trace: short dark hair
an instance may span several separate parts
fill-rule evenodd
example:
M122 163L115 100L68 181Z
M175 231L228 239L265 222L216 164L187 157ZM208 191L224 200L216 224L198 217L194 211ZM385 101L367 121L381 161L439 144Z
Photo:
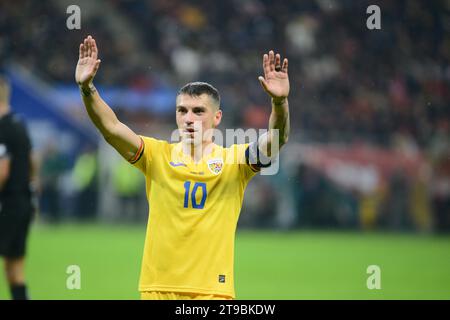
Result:
M205 94L209 96L220 106L220 95L218 91L215 87L208 83L204 82L190 82L192 83L188 83L182 87L179 91L177 95L184 94L186 94L190 96L199 96L203 94Z

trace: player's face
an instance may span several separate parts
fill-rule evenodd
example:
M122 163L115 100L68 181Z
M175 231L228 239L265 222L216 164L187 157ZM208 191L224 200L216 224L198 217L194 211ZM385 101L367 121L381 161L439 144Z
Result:
M184 94L181 94L177 97L176 116L177 125L183 142L190 144L198 145L202 143L211 141L211 129L216 128L220 122L222 113L214 104L213 100L208 95L204 94L197 96L192 96Z

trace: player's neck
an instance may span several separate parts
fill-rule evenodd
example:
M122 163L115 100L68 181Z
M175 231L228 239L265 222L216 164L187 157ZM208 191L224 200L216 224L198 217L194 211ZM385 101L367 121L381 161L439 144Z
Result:
M205 141L200 145L186 144L182 144L183 148L183 153L190 156L194 162L198 162L202 160L202 158L212 153L213 150L215 145L212 141Z

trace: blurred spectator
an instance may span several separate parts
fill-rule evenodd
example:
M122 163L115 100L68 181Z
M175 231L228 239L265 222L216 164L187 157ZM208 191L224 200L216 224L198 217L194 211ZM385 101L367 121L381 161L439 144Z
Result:
M438 231L450 231L450 121L446 119L441 120L438 129L432 140L430 155L433 165L434 170L432 180L431 191L432 205L435 216L435 226Z
M389 192L386 194L386 198L384 202L384 208L382 208L382 214L380 218L379 224L393 230L411 230L413 225L411 215L412 213L409 206L411 202L410 199L410 184L405 174L402 170L397 170L390 178L388 185Z
M97 210L97 197L98 193L97 174L97 153L88 147L76 160L72 173L72 177L75 189L77 194L76 199L76 209L75 216L81 219L89 219L95 217Z
M247 197L243 204L242 215L240 216L239 225L247 227L272 228L275 224L275 213L277 205L277 197L276 193L277 191L266 177L259 176L254 178L253 182L258 181L248 185L246 193L252 196Z
M141 208L142 194L145 189L145 183L142 174L137 170L121 159L120 159L113 168L112 176L115 193L118 197L120 205L119 212L119 216L126 219L126 220L136 222L141 221L142 212Z
M50 142L47 147L43 152L44 155L42 159L41 172L41 180L42 186L41 200L42 206L41 210L44 216L51 222L58 222L63 214L60 191L61 187L61 178L64 173L69 168L68 160L57 148L57 147L54 143Z

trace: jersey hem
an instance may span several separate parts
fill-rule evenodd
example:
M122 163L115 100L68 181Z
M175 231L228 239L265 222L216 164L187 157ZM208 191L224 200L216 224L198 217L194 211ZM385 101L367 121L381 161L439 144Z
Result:
M139 291L142 292L152 291L171 292L195 293L198 294L215 295L227 297L232 297L230 298L235 299L235 295L228 292L213 290L203 289L192 287L179 287L159 286L139 286Z

